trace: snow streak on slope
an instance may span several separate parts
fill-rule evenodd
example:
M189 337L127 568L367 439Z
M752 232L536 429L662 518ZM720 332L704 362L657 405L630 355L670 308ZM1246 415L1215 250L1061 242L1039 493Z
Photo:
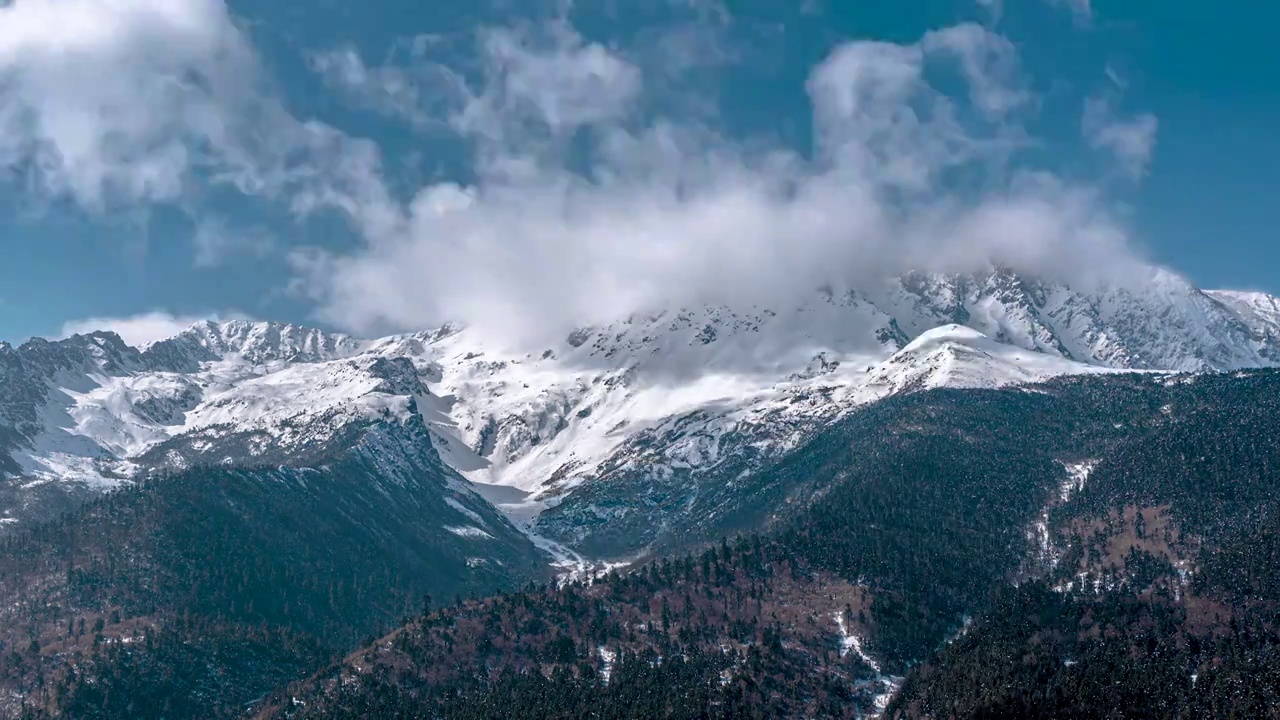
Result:
M880 665L869 655L863 649L861 639L847 627L842 613L838 612L834 615L840 637L840 654L842 658L852 651L877 674L872 682L880 692L875 695L874 702L877 712L882 714L887 707L893 696L901 686L903 678L883 674ZM877 714L872 717L881 717Z

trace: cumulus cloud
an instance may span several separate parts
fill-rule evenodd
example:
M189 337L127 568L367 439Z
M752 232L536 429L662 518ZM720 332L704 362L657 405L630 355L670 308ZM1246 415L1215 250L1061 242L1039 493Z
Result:
M206 320L218 320L245 319L238 314L224 315L177 315L162 311L153 311L126 317L94 317L66 322L62 327L59 337L64 338L74 335L103 331L113 332L119 335L126 343L135 347L143 347L157 341L171 337L199 322Z
M807 298L820 286L857 287L910 269L979 270L998 263L1048 275L1078 275L1121 266L1128 255L1123 231L1095 190L1039 168L1014 166L1009 159L1027 141L1018 117L1031 109L1012 43L976 24L929 33L916 43L854 41L838 47L810 73L807 88L814 124L813 151L740 142L678 117L642 117L634 108L646 90L644 73L622 54L588 42L562 25L539 37L507 32L485 35L486 71L479 84L459 82L458 104L448 119L475 149L477 179L470 184L441 183L422 188L396 221L354 255L310 253L296 259L327 320L363 332L414 329L452 318L499 327L504 334L538 332L607 321L657 307L698 303L773 304ZM946 92L936 76L961 79L961 92Z
M1131 259L1123 229L1093 185L1027 161L1027 125L1037 106L1011 41L976 23L938 30L906 43L859 40L840 44L810 70L804 87L812 117L811 141L799 145L723 132L697 102L663 96L697 89L671 81L670 64L583 37L567 20L479 31L469 57L440 58L427 37L393 50L390 64L370 65L350 48L311 56L312 67L350 100L388 115L450 132L472 161L464 175L392 195L378 146L319 121L296 118L272 89L252 46L221 0L15 0L0 7L0 166L46 197L70 200L94 212L137 203L195 207L202 188L214 184L281 201L298 214L335 209L349 218L361 241L354 250L308 248L294 253L295 289L309 294L323 319L362 334L416 329L456 319L515 335L541 335L663 307L705 303L773 305L807 299L819 286L860 288L910 269L969 271L1000 264L1042 275L1075 278L1116 271ZM259 240L198 216L196 263L215 264L229 252L255 252ZM1108 119L1085 122L1090 141L1137 167L1143 127ZM644 48L702 48L700 43L647 41ZM672 63L697 71L698 55L683 51ZM721 65L732 54L708 52ZM165 315L147 315L157 328Z
M1110 153L1118 163L1125 174L1132 179L1140 179L1146 175L1154 152L1158 128L1158 119L1152 114L1141 114L1127 119L1117 117L1110 102L1103 98L1091 98L1086 101L1082 124L1083 135L1092 148Z
M94 213L157 203L184 206L209 183L226 185L248 194L281 197L305 196L309 201L341 201L354 194L374 201L380 180L357 160L369 149L323 125L294 118L271 90L252 45L221 0L15 0L0 5L0 169L42 201L68 200Z
M183 194L189 171L202 154L227 154L229 164L236 164L232 139L253 97L243 84L254 84L253 55L220 3L212 0L16 0L0 9L0 162L52 196L69 196L95 209L119 199L172 200Z

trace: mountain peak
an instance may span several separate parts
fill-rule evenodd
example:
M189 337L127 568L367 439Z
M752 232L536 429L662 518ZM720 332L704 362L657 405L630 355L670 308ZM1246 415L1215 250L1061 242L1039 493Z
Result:
M940 326L924 332L904 347L900 352L926 353L946 344L952 343L973 346L977 347L986 344L996 345L985 334L967 326L952 323Z
M1208 290L1205 294L1234 310L1247 316L1266 321L1276 327L1280 327L1280 297L1259 291L1215 290Z
M108 331L96 331L85 334L76 334L66 338L52 341L37 337L31 338L17 348L17 353L36 365L47 366L45 372L52 372L52 368L68 368L92 365L105 372L112 372L130 367L138 361L138 351L126 344L118 334Z
M1026 349L993 340L985 334L970 327L953 323L940 326L926 331L886 360L872 368L869 378L871 386L887 387L891 392L904 392L946 387L953 388L992 388L1036 382L1060 375L1108 372L1105 368L1078 362L1050 353L1035 349Z

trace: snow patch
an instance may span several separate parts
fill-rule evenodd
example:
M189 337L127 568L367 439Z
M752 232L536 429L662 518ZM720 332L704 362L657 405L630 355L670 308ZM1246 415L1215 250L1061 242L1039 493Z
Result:
M880 690L873 698L873 704L878 713L872 717L880 717L902 684L904 678L884 674L879 664L868 654L864 651L861 639L847 627L842 612L835 612L833 616L837 626L840 637L840 656L844 657L852 652L874 671L877 675L869 682Z
M444 526L444 529L458 536L464 537L490 539L494 539L492 535L478 528L470 526Z
M461 504L459 501L451 497L446 497L445 502L448 506L480 525L485 525L483 518L477 513Z
M1099 461L1095 458L1071 463L1064 463L1064 467L1068 474L1068 479L1060 486L1059 500L1065 503L1075 494L1083 490L1086 482Z
M881 666L863 650L862 643L859 637L848 629L842 613L838 612L834 615L841 638L840 645L840 656L844 658L851 650L876 673L881 673Z
M617 655L614 651L608 650L604 645L598 647L597 652L602 662L601 673L601 677L605 685L609 684Z

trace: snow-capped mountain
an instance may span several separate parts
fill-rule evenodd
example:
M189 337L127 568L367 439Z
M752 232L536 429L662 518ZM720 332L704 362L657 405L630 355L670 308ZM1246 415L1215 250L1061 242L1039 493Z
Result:
M1000 270L986 275L908 275L880 295L879 302L912 337L944 321L967 325L998 341L1107 367L1184 371L1229 370L1280 363L1280 341L1274 308L1267 314L1268 295L1203 292L1168 270L1153 267L1145 280L1091 288L1073 288L1061 283L1038 281Z
M113 485L136 470L130 460L167 439L185 435L217 435L217 428L271 431L275 449L287 451L301 442L298 432L324 439L317 421L327 417L332 426L340 426L344 411L349 418L368 416L371 407L393 411L378 404L385 398L401 397L394 372L383 363L376 368L349 368L337 363L322 371L324 378L312 377L308 370L357 352L362 344L346 337L287 325L238 321L219 324L201 323L176 336L141 350L127 346L112 333L96 333L54 342L35 339L16 349L0 349L0 362L4 362L2 415L13 434L7 444L8 474ZM379 392L387 382L390 392Z
M1079 289L999 271L978 275L912 274L855 292L817 291L809 301L789 308L690 308L661 310L574 332L539 349L514 348L463 325L369 341L290 325L248 322L202 323L147 348L130 348L109 332L0 348L0 474L8 488L0 515L17 520L30 510L32 497L13 488L64 487L107 489L142 473L197 464L303 464L376 428L424 427L441 461L477 487L519 525L571 545L592 547L591 530L615 515L599 506L598 488L611 484L643 489L633 502L694 506L684 489L703 486L689 478L741 476L786 454L820 427L854 408L892 394L939 387L1000 387L1061 375L1131 370L1214 371L1280 364L1280 301L1259 293L1202 292L1172 273L1157 269L1140 285Z

